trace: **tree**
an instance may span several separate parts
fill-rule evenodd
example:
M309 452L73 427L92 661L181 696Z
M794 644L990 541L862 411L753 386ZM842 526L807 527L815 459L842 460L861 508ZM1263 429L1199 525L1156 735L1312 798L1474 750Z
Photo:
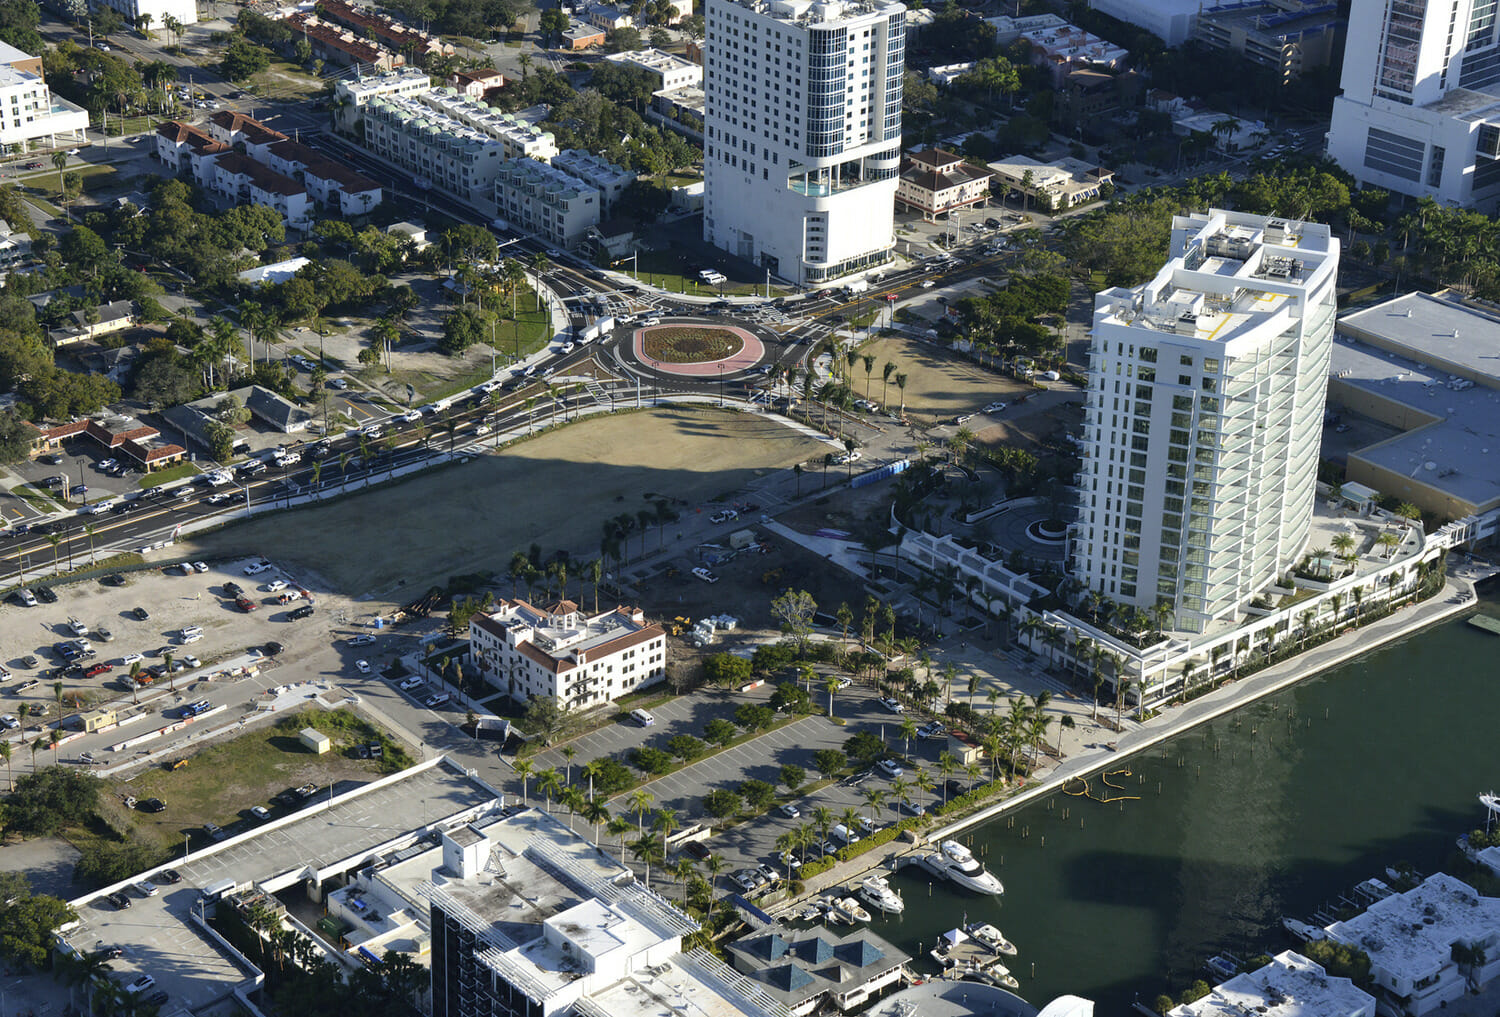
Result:
M850 736L844 743L844 754L853 766L868 766L886 754L886 745L875 733L861 730Z
M549 744L562 731L566 724L566 711L556 697L544 696L535 696L529 700L526 711L526 726L541 739L544 745Z
M714 718L707 722L704 729L705 738L710 742L722 747L726 746L738 736L738 730L733 723L723 718Z
M458 355L475 345L483 343L489 334L489 318L479 310L468 307L460 307L448 315L444 320L444 331L438 345L443 351L451 355Z
M753 703L743 703L737 707L734 713L735 723L748 732L760 731L768 728L775 722L775 714L771 707L765 705Z
M749 779L740 784L738 791L750 808L755 811L763 811L768 808L774 803L776 797L775 788L767 782L756 779Z
M242 82L259 73L268 69L270 65L270 54L268 50L251 42L242 35L236 33L226 48L220 62L220 71L231 81Z
M548 8L541 11L539 17L539 33L543 39L559 39L569 26L569 17L559 8ZM523 54L524 58L521 63L523 83L526 79L531 61L528 54Z
M65 902L47 895L34 895L24 874L17 872L0 872L0 955L19 966L39 969L45 966L53 945L55 929L78 919L77 913Z
M812 627L812 622L817 610L817 603L807 591L787 589L771 602L771 613L782 621L782 629L796 640L800 650L805 650Z
M779 781L791 794L795 794L806 781L806 773L803 768L792 764L783 764L779 772Z
M15 782L13 791L5 803L6 828L24 834L38 835L55 834L68 825L92 816L96 810L99 798L99 783L96 778L80 770L66 769L54 766L25 775Z
M844 769L846 765L846 758L843 752L832 749L819 749L814 752L813 759L814 767L826 778L831 779Z
M730 653L719 653L710 656L704 662L705 679L710 682L728 689L748 683L752 676L752 665L750 660Z
M662 750L649 746L637 746L629 750L628 757L631 765L651 776L657 776L669 772L673 765L672 755Z
M680 734L669 738L666 745L670 753L686 762L691 762L701 757L706 751L706 746L702 741L690 735Z
M777 686L770 699L770 704L773 709L779 712L794 713L799 714L811 711L811 697L808 692L793 682L785 682Z
M704 812L713 818L721 819L734 815L739 812L742 806L741 796L732 790L720 788L710 792L704 796L703 803Z

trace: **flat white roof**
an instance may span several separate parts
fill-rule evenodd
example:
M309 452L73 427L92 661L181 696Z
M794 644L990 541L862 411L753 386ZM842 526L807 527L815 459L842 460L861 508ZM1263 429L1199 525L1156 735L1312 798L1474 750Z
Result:
M1463 302L1456 296L1410 292L1371 307L1342 316L1339 321L1340 332L1357 333L1396 352L1403 352L1422 362L1452 365L1496 388L1500 388L1500 306L1489 308Z
M1294 951L1287 950L1275 956L1271 962L1252 972L1243 973L1215 987L1209 995L1191 1004L1180 1005L1169 1012L1168 1017L1244 1017L1247 1013L1271 1017L1374 1017L1375 998L1357 987L1347 978L1328 976L1321 966Z
M1412 890L1377 901L1362 914L1326 928L1331 938L1362 948L1370 957L1372 965L1383 969L1397 978L1416 982L1437 973L1452 962L1452 947L1455 942L1475 943L1500 933L1500 898L1483 897L1467 884L1445 873L1435 873Z

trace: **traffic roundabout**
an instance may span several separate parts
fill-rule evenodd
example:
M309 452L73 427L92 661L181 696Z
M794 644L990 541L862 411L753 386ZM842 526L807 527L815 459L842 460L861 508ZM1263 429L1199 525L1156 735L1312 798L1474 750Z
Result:
M632 358L642 366L660 374L690 379L699 379L747 371L759 365L766 356L766 345L749 330L738 326L686 322L647 326L633 330L631 348Z

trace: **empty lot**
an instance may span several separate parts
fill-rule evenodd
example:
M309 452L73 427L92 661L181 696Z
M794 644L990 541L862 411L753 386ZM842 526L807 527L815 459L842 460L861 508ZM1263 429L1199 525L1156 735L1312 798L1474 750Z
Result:
M500 452L324 505L279 514L194 539L194 553L209 555L253 551L315 573L332 588L358 598L400 601L454 575L484 570L504 571L513 553L537 543L546 553L562 547L586 556L597 556L602 523L609 518L650 508L654 497L675 498L692 505L732 494L757 477L821 453L823 446L767 417L702 408L670 407L586 420Z
M956 415L973 413L994 400L1010 402L1031 389L1011 378L983 369L938 347L899 337L888 337L860 346L860 354L876 357L869 393L879 403L883 392L886 404L894 410L901 405L902 392L893 381L887 386L882 384L881 374L886 361L896 364L895 373L906 373L905 405L908 417L925 424L951 421ZM854 371L856 395L865 395L865 378L861 363Z

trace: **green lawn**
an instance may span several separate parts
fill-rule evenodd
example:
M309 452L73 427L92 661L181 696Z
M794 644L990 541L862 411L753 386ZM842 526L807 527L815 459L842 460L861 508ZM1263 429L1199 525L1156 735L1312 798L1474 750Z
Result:
M195 464L188 462L184 462L170 468L154 472L139 481L138 486L144 490L150 489L169 482L196 475L201 472Z
M11 493L26 500L40 512L49 513L60 507L67 507L67 504L55 495L48 489L39 485L28 484L14 487Z

